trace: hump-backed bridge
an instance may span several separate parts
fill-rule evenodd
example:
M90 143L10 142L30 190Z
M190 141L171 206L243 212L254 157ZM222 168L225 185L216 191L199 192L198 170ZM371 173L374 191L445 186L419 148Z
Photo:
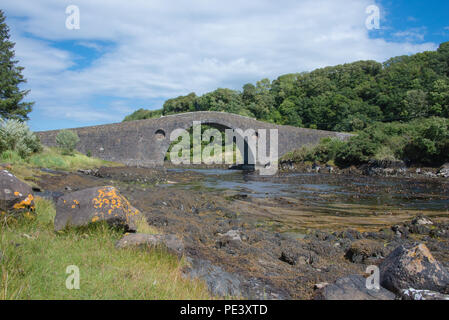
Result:
M194 121L229 129L240 129L244 131L251 129L255 130L264 129L268 130L273 129L278 129L278 153L279 157L288 152L306 145L315 145L324 137L337 137L343 139L349 138L350 134L278 125L259 121L248 117L222 112L201 111L197 112L170 115L152 119L140 120L119 123L70 129L77 132L81 142L77 145L77 150L83 153L89 153L93 156L106 160L119 162L129 165L145 166L149 167L163 165L165 156L170 144L170 134L177 129L188 129L192 126ZM61 130L36 132L42 143L47 146L55 146L57 133Z

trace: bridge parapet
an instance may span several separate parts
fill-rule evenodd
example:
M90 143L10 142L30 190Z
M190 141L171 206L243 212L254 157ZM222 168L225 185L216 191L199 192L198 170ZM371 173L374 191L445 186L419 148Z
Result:
M145 166L149 167L163 165L164 158L170 144L170 133L176 129L189 129L195 121L199 121L203 124L213 124L228 128L245 130L250 129L258 130L263 129L278 129L278 142L279 148L278 153L280 157L288 152L306 145L316 145L323 137L337 137L343 140L349 138L351 134L278 125L259 121L251 118L229 113L205 111L164 116L159 118L132 121L103 125L84 127L69 129L77 132L80 139L77 150L82 153L89 153L93 156L106 160L119 162L129 165ZM56 146L56 137L60 130L36 132L42 143L47 146Z

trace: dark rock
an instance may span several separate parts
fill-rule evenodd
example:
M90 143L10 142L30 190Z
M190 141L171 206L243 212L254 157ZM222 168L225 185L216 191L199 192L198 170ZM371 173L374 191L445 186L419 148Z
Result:
M320 300L395 300L395 294L381 287L379 290L375 289L367 289L366 280L362 275L351 275L350 276L338 279L334 284L329 284L318 290L315 296L315 299Z
M382 286L394 292L400 294L401 290L411 288L436 291L441 292L447 292L449 288L449 274L445 267L438 262L432 255L426 245L422 244L416 244L409 249L404 246L398 246L380 265L380 278Z
M85 226L91 223L99 221L106 221L109 225L122 227L129 231L136 231L136 220L143 215L135 208L130 204L126 198L119 194L116 188L108 185L103 187L96 187L82 190L70 193L59 198L56 204L55 230L57 231L69 227Z
M243 295L240 287L241 285L241 279L236 275L229 273L225 271L220 267L212 264L206 260L196 259L192 262L192 266L184 273L192 278L200 278L206 282L211 293L216 296L227 297L238 297Z
M326 242L322 242L314 240L310 243L305 244L304 246L296 240L289 239L289 240L282 241L280 248L280 255L279 260L287 263L291 265L300 265L311 264L315 262L319 259L318 255L320 254L315 251L321 252L323 246ZM327 247L328 243L327 242L326 248L322 251L326 251L330 249L330 247Z
M175 235L167 234L158 234L154 235L138 233L131 233L126 235L116 243L116 248L120 249L132 247L162 247L166 248L169 252L173 253L179 256L182 256L184 252L184 245L181 239L180 239Z
M11 212L25 210L34 210L34 198L32 188L28 185L17 178L11 173L7 170L0 170L0 211L7 212Z
M230 298L231 297L235 298L244 297L248 299L267 300L279 299L283 300L291 298L287 293L274 288L268 284L263 282L259 279L255 278L246 278L236 273L231 273L216 265L207 260L187 258L190 263L190 267L183 270L183 276L191 278L199 278L205 281L210 292L215 296Z
M373 263L377 260L383 258L384 252L384 248L382 244L376 241L367 239L358 240L353 242L348 250L345 255L347 259L354 263Z
M363 235L359 232L357 230L349 229L347 230L335 233L335 235L337 238L344 239L348 239L352 241L363 238Z
M413 234L427 235L430 234L431 230L428 226L425 225L413 224L408 227L409 232Z

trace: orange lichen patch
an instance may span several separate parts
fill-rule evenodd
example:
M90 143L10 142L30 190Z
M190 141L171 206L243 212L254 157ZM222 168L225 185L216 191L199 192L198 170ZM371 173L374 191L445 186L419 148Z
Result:
M16 209L23 209L31 206L32 202L33 202L34 198L32 194L29 194L25 199L18 203L14 204L13 208Z
M127 199L117 193L117 191L114 187L106 186L98 189L98 196L92 200L95 208L99 209L104 207L107 211L107 214L112 215L116 209L121 209L121 212L124 211L126 212L126 216L133 216L139 213L136 209L132 207L132 206Z
M14 193L15 196L20 196L20 192L16 191Z
M99 218L100 217L96 216L92 218L92 222L95 222L99 220Z
M79 205L79 201L75 199L75 200L72 201L77 205Z
M76 206L77 205L72 205L71 207L73 210Z

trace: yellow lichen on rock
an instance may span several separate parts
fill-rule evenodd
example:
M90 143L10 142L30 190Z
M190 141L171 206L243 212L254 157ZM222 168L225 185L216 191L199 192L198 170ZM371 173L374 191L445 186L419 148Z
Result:
M33 203L34 198L32 194L29 194L25 199L18 203L14 204L13 208L16 209L23 209L29 207L32 209L34 209L34 206L32 206L32 201Z

